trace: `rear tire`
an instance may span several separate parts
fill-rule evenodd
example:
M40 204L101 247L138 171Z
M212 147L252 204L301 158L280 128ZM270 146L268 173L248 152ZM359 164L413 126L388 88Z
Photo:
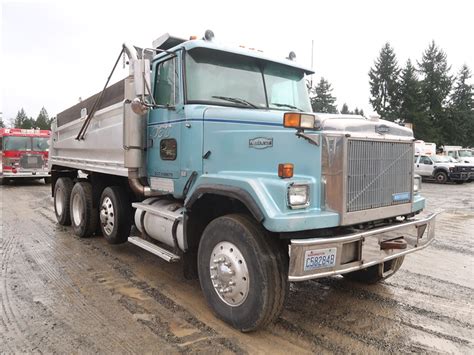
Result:
M71 225L70 212L70 202L71 192L73 188L73 183L72 179L65 177L61 177L57 179L54 189L54 205L55 213L57 220L60 225L66 226Z
M73 230L75 235L81 238L89 237L93 235L97 227L98 219L98 214L97 209L93 207L93 202L92 187L90 183L81 181L76 183L75 184L72 190L70 200L70 217Z
M198 251L198 270L201 287L208 305L218 317L234 327L244 332L253 331L268 324L277 318L282 311L288 288L287 274L288 266L288 259L287 254L276 240L251 218L237 213L217 218L209 223L203 232Z
M373 284L386 279L390 277L398 271L402 265L404 260L404 256L402 256L397 258L387 261L381 264L378 264L368 268L344 274L341 274L347 279L361 283L368 284Z
M120 244L126 242L130 234L132 221L132 211L129 197L128 196L124 189L118 186L114 186L105 188L101 196L99 205L100 213L100 229L103 235L110 244Z
M443 184L444 184L448 181L448 177L445 171L440 171L435 174L436 183L437 182Z

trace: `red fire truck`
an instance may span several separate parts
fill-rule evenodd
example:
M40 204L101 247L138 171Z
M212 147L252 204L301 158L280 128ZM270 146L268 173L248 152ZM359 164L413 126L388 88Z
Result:
M46 183L50 183L50 176L48 169L49 140L52 131L46 130L7 128L0 128L0 184L6 183L12 179L28 178L31 179L44 179Z

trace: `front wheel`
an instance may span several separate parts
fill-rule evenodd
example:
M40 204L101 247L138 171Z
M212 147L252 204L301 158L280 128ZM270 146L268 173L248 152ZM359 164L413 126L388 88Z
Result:
M372 266L368 268L344 274L342 275L347 279L358 282L368 284L373 284L386 279L394 274L399 270L402 265L404 260L404 256L403 256L387 261L386 262Z
M447 182L448 181L448 177L446 173L447 172L440 171L435 174L435 178L437 182L443 184Z
M216 315L223 320L241 331L248 332L264 326L278 317L282 310L288 287L287 275L288 261L287 255L276 240L251 218L245 215L233 214L214 219L205 229L200 242L198 253L198 270L200 282L206 301Z

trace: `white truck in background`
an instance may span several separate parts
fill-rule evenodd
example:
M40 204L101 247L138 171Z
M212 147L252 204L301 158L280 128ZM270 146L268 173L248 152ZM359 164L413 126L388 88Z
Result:
M449 156L453 158L457 161L461 163L463 163L474 164L474 151L471 149L467 148L463 148L460 146L444 146L443 149L443 155L445 155Z
M416 140L415 143L415 154L418 155L427 155L432 156L436 155L436 144L434 143L429 142L425 142L422 140Z

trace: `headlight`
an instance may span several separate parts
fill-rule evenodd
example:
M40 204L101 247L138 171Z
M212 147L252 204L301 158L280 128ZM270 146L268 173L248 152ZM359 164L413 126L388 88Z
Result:
M292 184L288 186L288 204L290 208L294 209L307 207L309 204L309 185L305 184Z
M413 189L414 193L416 193L420 191L421 189L421 184L422 184L421 180L421 176L417 175L414 176Z

